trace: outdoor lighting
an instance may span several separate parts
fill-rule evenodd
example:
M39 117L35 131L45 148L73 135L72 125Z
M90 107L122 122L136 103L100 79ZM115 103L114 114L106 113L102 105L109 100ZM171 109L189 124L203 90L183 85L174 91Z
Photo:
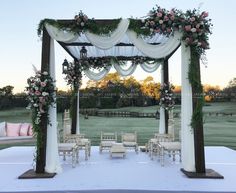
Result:
M62 72L65 73L67 72L69 65L68 60L67 62L66 58L62 64Z
M81 50L80 51L80 59L86 59L87 57L87 51L85 47L86 46L82 46Z

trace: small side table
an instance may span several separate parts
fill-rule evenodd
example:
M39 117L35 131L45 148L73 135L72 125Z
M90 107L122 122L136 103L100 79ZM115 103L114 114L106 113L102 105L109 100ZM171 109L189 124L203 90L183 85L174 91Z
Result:
M110 151L110 155L111 159L113 157L123 157L123 159L126 155L126 149L123 145L122 143L115 143L111 146Z

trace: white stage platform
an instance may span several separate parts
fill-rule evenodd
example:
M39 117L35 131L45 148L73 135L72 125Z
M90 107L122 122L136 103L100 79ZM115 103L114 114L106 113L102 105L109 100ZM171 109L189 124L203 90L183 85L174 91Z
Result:
M133 151L127 152L126 158L110 158L108 152L99 153L98 147L92 147L91 158L87 161L84 160L84 152L80 152L80 163L74 168L71 167L71 160L62 161L63 173L57 174L53 179L18 179L19 175L32 168L32 164L34 147L13 147L4 150L0 150L0 193L7 192L59 192L72 193L76 192L81 193L99 192L106 193L110 192L115 193L120 193L125 192L129 193L140 192L144 193L165 192L195 192L212 192L216 193L223 192L236 192L236 151L223 147L206 147L206 164L207 168L213 169L223 175L225 179L189 179L180 171L181 165L178 161L174 163L167 157L165 159L165 166L161 167L159 162L156 160L151 161L146 153L140 152L137 154Z

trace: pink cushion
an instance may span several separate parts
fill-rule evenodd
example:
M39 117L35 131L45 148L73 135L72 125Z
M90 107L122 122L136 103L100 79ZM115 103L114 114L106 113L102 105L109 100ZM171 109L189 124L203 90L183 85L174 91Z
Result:
M20 136L27 136L28 134L28 132L30 125L29 123L24 123L21 125L20 132Z
M33 136L33 129L31 125L30 124L28 131L28 136Z
M14 137L19 136L21 125L21 123L7 123L6 130L8 138L9 137Z

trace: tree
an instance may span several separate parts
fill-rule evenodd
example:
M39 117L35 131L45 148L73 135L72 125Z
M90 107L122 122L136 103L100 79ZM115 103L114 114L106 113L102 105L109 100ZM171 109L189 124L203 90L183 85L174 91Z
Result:
M215 86L207 84L205 85L203 85L204 98L206 102L210 102L216 100L216 99L218 96L221 90L219 86L217 85Z
M230 80L227 87L223 89L224 98L225 98L230 101L233 99L234 100L236 100L236 78L232 78L234 79Z
M143 80L141 86L141 90L143 94L152 98L156 100L159 100L160 98L160 91L159 93L160 87L160 83L155 83L153 77L151 76L149 76Z

